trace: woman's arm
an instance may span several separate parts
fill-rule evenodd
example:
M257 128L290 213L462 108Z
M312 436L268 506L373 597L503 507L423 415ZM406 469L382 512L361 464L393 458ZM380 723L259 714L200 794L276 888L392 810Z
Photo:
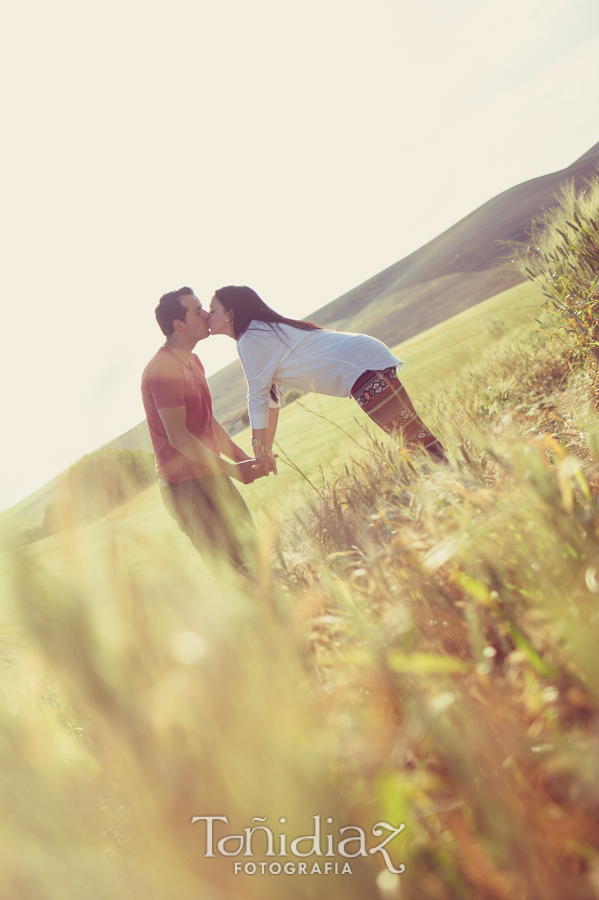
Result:
M276 462L276 455L272 451L274 439L278 423L279 413L279 393L274 384L270 389L271 397L268 412L268 422L266 428L262 429L253 429L253 438L259 442L263 440L264 455L259 455L262 447L259 443L254 447L254 451L258 451L256 457L262 464L265 470L264 474L269 474L270 471L277 475Z
M252 427L252 449L257 461L262 464L264 474L277 474L275 458L271 451L278 420L278 401L274 400L272 393L275 372L282 359L288 354L289 350L286 344L270 331L255 333L244 333L238 341L237 346L239 356L248 386L248 410Z
M270 331L253 331L242 334L237 343L237 349L248 387L247 399L249 416L253 427L264 429L268 427L269 417L269 408L272 403L272 392L274 376L281 361L289 352L286 344Z
M279 406L273 406L269 408L268 419L268 424L265 430L264 443L265 447L268 451L272 451L273 443L278 423L279 411Z

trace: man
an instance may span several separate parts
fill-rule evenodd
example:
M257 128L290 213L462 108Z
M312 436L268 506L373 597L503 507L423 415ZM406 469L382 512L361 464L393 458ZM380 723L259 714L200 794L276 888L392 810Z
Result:
M257 463L235 444L213 415L211 395L202 364L193 350L197 342L209 336L209 315L189 286L162 295L155 314L166 341L147 365L142 376L142 397L156 461L156 467L163 500L167 510L209 565L225 556L239 569L247 569L247 549L253 542L255 530L251 516L240 494L229 479L234 478L244 483L250 483L263 474ZM221 452L234 462L228 462L220 456Z

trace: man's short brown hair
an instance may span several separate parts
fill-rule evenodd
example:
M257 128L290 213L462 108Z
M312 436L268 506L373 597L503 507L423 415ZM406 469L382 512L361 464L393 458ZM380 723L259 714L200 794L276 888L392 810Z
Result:
M160 298L159 305L155 308L155 313L157 321L163 334L168 337L174 332L174 320L185 321L186 317L187 309L181 302L181 297L187 295L193 295L194 291L189 287L182 287L180 289L166 293Z

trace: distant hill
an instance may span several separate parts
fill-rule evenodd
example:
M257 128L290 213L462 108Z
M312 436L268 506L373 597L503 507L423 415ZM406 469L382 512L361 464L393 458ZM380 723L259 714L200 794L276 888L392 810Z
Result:
M553 203L561 185L572 180L578 189L596 172L599 161L599 143L566 169L522 183L500 194L480 207L426 245L316 312L311 318L322 326L364 331L370 324L370 333L390 344L398 343L519 282L521 278L500 264L508 252L504 242L525 241L527 228Z
M424 246L307 317L323 327L370 334L392 346L520 282L522 278L501 264L508 251L504 242L523 241L526 237L526 229L553 203L561 185L571 180L580 190L585 180L596 173L599 162L599 142L566 169L530 180L505 191L487 202ZM216 416L232 433L243 428L238 415L245 410L246 384L240 365L237 360L209 378ZM151 449L146 424L144 422L106 446L122 449Z

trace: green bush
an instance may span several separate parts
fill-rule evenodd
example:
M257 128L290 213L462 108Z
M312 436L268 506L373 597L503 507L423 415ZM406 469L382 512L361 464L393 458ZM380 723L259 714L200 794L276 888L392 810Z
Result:
M288 390L285 394L281 396L280 403L281 406L285 406L304 396L304 392L293 388ZM248 410L246 408L238 414L237 419L244 427L248 427L250 423Z
M281 405L284 406L289 404L302 397L303 396L303 392L297 389L292 388L287 391L284 395L281 401Z
M58 493L48 504L41 524L30 536L34 540L55 532L62 526L77 527L99 518L125 502L155 481L154 454L138 451L99 450L84 456L69 469Z

